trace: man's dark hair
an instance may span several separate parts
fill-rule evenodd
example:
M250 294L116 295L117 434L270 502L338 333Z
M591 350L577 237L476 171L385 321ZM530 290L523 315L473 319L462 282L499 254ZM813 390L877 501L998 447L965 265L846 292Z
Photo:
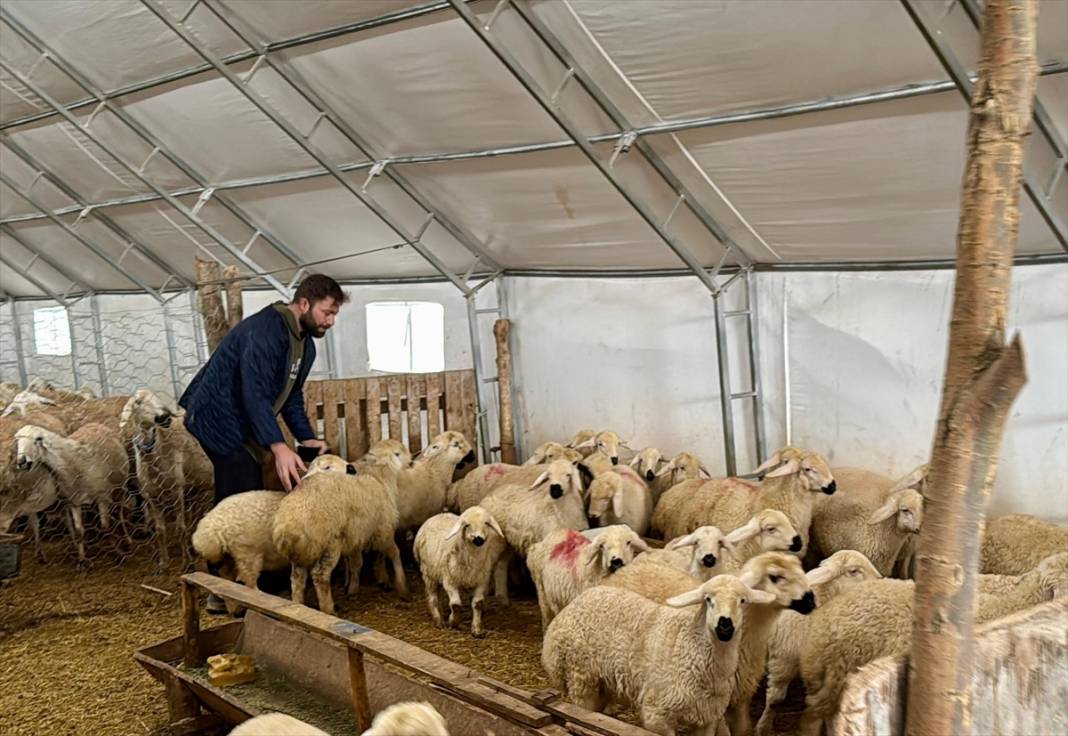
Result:
M338 305L349 302L349 296L334 279L322 274L311 274L301 281L293 296L293 304L302 299L307 299L311 305L324 299L332 298Z

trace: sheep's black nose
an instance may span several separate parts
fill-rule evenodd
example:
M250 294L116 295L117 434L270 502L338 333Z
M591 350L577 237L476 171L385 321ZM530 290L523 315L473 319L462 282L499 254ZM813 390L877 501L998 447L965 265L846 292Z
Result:
M816 604L813 592L811 591L807 591L802 598L791 601L789 608L801 614L808 614L816 608Z
M156 424L164 428L168 428L171 424L172 419L172 415L168 413L166 413L156 416L154 420Z
M471 450L463 457L456 467L461 468L470 463L475 462L475 454L473 450Z
M624 561L618 557L614 557L610 560L609 567L611 571L617 570L624 566Z
M485 538L480 536L472 537L472 543L477 547L482 546L485 542Z
M611 458L611 464L614 465L618 465L619 461L619 460L618 456L616 456Z
M705 554L702 558L702 564L706 567L710 568L715 566L717 560L715 555L710 553L711 554Z
M836 481L832 480L829 484L821 489L825 494L829 495L833 495L836 491Z
M717 637L720 641L726 642L732 639L734 632L734 626L732 620L726 617L720 617L717 622L715 629Z
M595 528L599 527L600 523L600 517L596 515L590 515L589 518L590 525Z
M20 470L29 470L32 466L32 462L28 459L23 457L18 459L17 465Z
M799 535L795 535L792 540L789 551L794 552L800 552L803 545L801 537Z
M561 484L554 483L550 487L550 494L553 499L557 499L561 498L564 494L564 490Z
M655 473L651 470L647 470L645 474L645 478L647 482L653 482L655 479Z
M351 463L346 465L346 473L349 475L356 475L357 471L356 467Z

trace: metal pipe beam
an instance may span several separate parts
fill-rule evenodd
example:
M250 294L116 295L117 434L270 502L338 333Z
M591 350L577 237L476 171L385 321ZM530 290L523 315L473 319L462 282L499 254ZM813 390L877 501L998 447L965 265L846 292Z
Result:
M476 413L483 465L491 462L490 442L487 422L486 403L484 399L485 382L484 378L485 370L482 362L481 341L478 318L475 301L477 296L473 292L466 297L467 316L474 374L475 388Z
M45 177L49 182L78 206L80 212L85 212L100 222L122 240L133 246L135 251L180 283L186 286L193 286L192 282L177 272L143 243L133 236L120 225L104 213L91 206L71 187L63 180L45 167L32 155L8 136L0 136L0 142L31 168Z
M336 165L330 161L326 155L300 133L290 122L280 115L259 95L255 93L211 52L204 47L183 24L173 19L164 11L158 8L148 0L141 0L142 4L202 58L211 65L237 90L321 166L327 169L337 182L352 194L373 212L410 246L466 295L469 291L466 285L415 237L411 234L380 205L362 192L345 178Z
M68 328L68 332L70 343L70 358L74 391L81 390L81 381L78 368L78 341L75 332L71 309L70 305L65 305L65 312Z
M13 261L9 259L0 251L0 263L4 264L18 275L38 288L46 295L50 297L66 308L68 302L66 299L56 293L26 270L21 267Z
M17 184L0 171L0 181L20 197L48 216L49 220L59 226L68 234L97 256L123 277L136 285L159 301L164 300L158 291L117 262L93 241L86 237L53 213L44 205L27 192L20 191Z
M900 0L905 10L936 57L952 78L965 101L970 105L974 88L972 80L963 64L936 22L929 18L918 0ZM1025 160L1023 170L1023 188L1063 249L1068 250L1068 225L1054 212L1052 199L1046 193L1031 166ZM1052 125L1043 109L1035 121L1040 133L1044 132L1046 123ZM1063 143L1058 144L1057 138L1047 140L1057 156L1063 148ZM972 23L977 32L978 28L977 17ZM1036 98L1036 110L1042 108Z
M372 161L382 160L371 148L370 144L314 90L298 71L264 51L262 56L269 66L337 129L363 155ZM473 255L486 265L495 270L501 270L501 266L471 234L436 208L396 169L387 165L382 172L426 212L431 213L436 221ZM222 0L205 2L205 6L241 40L254 49L257 45L248 32L241 29L215 7L222 6L233 19L243 24L238 13L227 7Z
M168 365L172 386L173 396L176 401L181 397L181 387L178 372L176 342L169 310L169 302L165 302L161 305L168 359Z
M690 269L712 294L719 292L715 282L687 247L664 229L658 219L646 205L639 201L635 193L618 179L610 167L600 159L592 146L573 122L563 115L518 60L504 46L487 31L478 18L462 0L449 0L457 13L542 107L568 134L582 150L587 157L613 186L668 246Z
M720 296L713 298L715 317L717 358L718 362L718 377L720 392L720 401L723 431L726 476L737 476L737 462L735 448L735 436L732 400L729 398L732 392L727 344L728 336L723 307L720 302Z
M911 85L855 95L840 96L789 105L721 115L716 115L638 127L632 130L638 137L678 132L841 109L862 105L903 99L955 90L956 86L952 80L925 84ZM457 161L532 153L570 148L577 145L572 139L457 152L446 152L392 157L379 160L387 164L386 171L394 171L401 166ZM329 176L331 172L320 168L282 174L243 178L219 183L212 186L217 201L224 202L219 192L298 181ZM106 200L90 205L95 209L114 207L162 200L161 196L148 193ZM345 173L371 169L376 161L339 164L338 169ZM176 188L169 193L174 197L201 194L207 186ZM613 142L624 136L622 131L588 137L591 143ZM1068 73L1068 61L1043 66L1043 74ZM11 223L39 219L45 216L29 214L11 216L0 219L0 223ZM55 210L58 215L81 211L79 207L72 206Z
M21 327L18 321L18 313L16 307L15 299L9 295L8 298L12 326L15 351L15 360L21 386L24 387L28 385L29 380L25 360L25 355L21 332Z
M749 364L750 387L754 395L752 402L756 458L758 464L768 457L764 417L764 396L760 381L759 319L758 314L757 283L751 270L744 276L748 311L746 322L748 337L747 341Z
M90 292L91 288L88 284L84 284L63 266L52 258L29 243L23 238L12 228L5 224L0 224L0 232L8 236L26 250L34 254L34 256L46 264L70 282L72 287L77 286L83 287L84 292Z
M94 335L94 345L97 357L98 374L101 392L101 396L106 397L111 395L110 385L103 346L103 331L98 298L96 294L90 297L91 316ZM166 308L167 301L162 306Z

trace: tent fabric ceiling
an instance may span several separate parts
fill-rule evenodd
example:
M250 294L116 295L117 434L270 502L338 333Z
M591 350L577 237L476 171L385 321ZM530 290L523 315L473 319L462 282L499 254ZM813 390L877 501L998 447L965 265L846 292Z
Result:
M17 297L73 289L127 290L133 283L18 194L26 191L139 281L158 287L192 279L192 255L205 253L234 264L237 252L286 283L304 263L342 279L429 277L439 273L351 191L366 192L406 234L414 235L453 274L496 270L636 270L678 268L682 262L448 3L407 0L206 0L193 6L191 0L5 0L1 43L0 105L0 206L0 290ZM934 93L819 112L696 127L640 137L690 193L685 206L636 149L618 155L611 169L703 266L740 263L924 261L953 255L968 108L955 88ZM944 81L946 73L899 2L684 0L518 0L560 43L617 112L608 114L573 80L561 86L566 69L510 6L495 18L492 30L583 133L596 139L596 152L607 160L621 131ZM1058 71L1040 79L1039 96L1062 140L1068 137L1068 1L1042 0L1038 60ZM292 139L152 12L177 21L193 7L183 24L199 46L219 58L309 143ZM1063 254L1054 235L1030 200L1022 196L1020 254ZM15 30L22 26L95 87L111 96L118 113L86 103L87 93ZM974 67L977 38L958 1L942 19L964 62ZM743 253L727 253L700 219L707 212ZM32 90L34 86L72 111L88 131L67 122ZM160 198L152 187L171 193L225 244ZM264 49L296 86L258 58L245 39ZM467 5L486 22L497 0L475 0ZM1068 221L1067 175L1052 198ZM347 131L319 117L316 97L342 120ZM345 188L306 148L342 169ZM1043 173L1055 162L1029 150L1030 161ZM917 0L937 17L947 8L942 0ZM436 214L433 221L403 188L416 192ZM387 171L371 179L373 161L387 160ZM109 216L136 245L99 221ZM126 115L149 136L140 136L118 116Z

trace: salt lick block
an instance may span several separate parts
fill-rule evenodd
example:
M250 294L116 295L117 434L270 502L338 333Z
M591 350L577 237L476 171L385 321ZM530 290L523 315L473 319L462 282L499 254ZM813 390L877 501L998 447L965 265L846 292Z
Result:
M233 653L227 653L208 657L207 662L209 667L208 680L211 685L222 687L244 684L255 680L257 675L254 658L252 656Z

